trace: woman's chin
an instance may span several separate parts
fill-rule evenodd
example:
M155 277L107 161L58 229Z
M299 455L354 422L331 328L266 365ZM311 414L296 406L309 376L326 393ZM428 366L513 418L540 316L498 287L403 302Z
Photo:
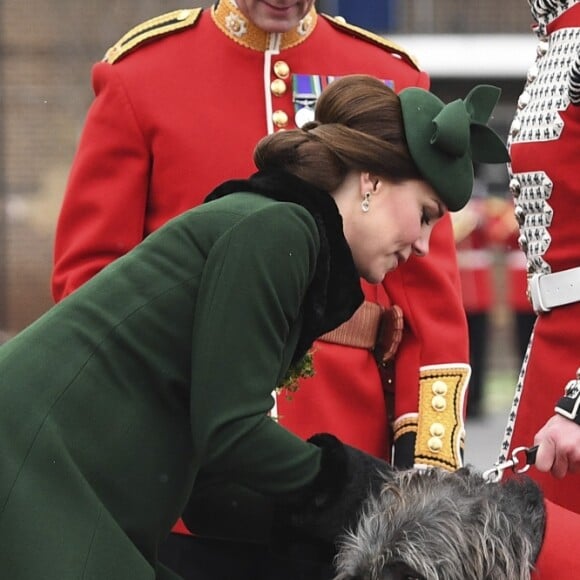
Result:
M388 259L390 260L382 260L373 267L363 268L358 268L359 276L371 284L380 284L387 274L395 270L399 264L398 260Z
M371 284L380 284L383 280L387 272L382 273L384 274L369 273L365 275L361 275L362 278L366 281Z
M360 276L372 284L380 284L388 274L394 270L396 270L399 264L396 261L394 264L392 263L385 268L380 268L380 272L378 268L376 272L367 272L367 275Z

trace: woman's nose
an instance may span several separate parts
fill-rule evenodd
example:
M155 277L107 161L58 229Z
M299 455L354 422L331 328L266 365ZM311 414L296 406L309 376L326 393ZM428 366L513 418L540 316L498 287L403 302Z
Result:
M429 244L430 230L422 234L420 238L416 240L412 246L413 252L416 256L423 257L427 255L429 251Z

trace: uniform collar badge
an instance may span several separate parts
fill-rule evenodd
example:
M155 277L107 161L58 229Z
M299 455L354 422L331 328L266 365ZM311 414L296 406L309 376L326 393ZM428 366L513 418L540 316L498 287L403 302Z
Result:
M222 0L212 7L211 13L213 21L224 34L242 46L255 50L264 51L275 45L280 50L288 49L301 43L308 38L316 26L317 14L314 6L310 11L299 23L295 28L287 32L279 34L269 33L259 28L240 11L234 0Z

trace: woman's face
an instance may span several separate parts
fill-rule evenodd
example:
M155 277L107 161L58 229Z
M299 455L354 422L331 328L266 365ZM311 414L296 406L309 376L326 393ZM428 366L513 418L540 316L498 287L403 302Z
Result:
M257 26L266 32L275 33L281 33L286 32L297 26L300 21L309 11L314 3L314 0L236 0L237 5L243 14L248 18Z
M429 252L429 240L433 227L446 212L446 208L430 185L423 181L411 180L396 184L382 179L373 179L364 174L351 182L350 193L337 202L344 221L344 231L360 276L371 283L380 283L386 274L408 259L411 255L424 256ZM371 192L368 212L363 212L361 205L365 192Z

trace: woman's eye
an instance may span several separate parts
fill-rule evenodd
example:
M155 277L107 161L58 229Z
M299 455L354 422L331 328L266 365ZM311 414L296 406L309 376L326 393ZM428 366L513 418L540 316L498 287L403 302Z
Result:
M422 211L421 218L421 224L424 225L429 225L432 218L428 210L424 208Z

